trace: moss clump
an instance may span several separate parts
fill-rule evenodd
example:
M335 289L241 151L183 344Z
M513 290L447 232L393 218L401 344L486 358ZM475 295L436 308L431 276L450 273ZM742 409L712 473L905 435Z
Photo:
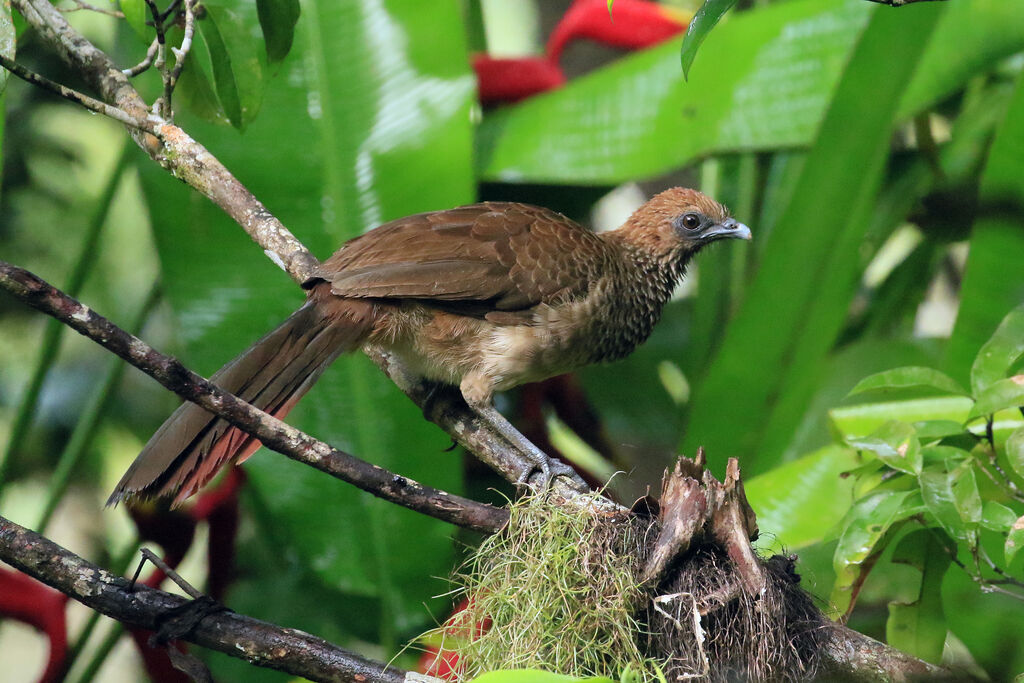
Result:
M539 497L527 497L513 505L507 529L486 539L455 578L470 604L434 635L443 637L442 649L457 652L464 679L495 669L537 668L580 677L597 675L617 678L627 669L643 678L654 678L660 666L643 654L639 643L645 640L643 627L635 620L649 598L636 579L646 554L650 523L609 514L596 505L564 507Z

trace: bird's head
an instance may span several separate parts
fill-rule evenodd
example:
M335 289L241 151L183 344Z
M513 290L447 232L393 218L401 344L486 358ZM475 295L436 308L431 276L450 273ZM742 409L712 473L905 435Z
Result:
M751 240L751 230L731 217L727 208L699 191L678 187L666 190L653 197L636 211L620 230L627 241L649 252L661 261L685 261L704 246L717 240L735 238Z

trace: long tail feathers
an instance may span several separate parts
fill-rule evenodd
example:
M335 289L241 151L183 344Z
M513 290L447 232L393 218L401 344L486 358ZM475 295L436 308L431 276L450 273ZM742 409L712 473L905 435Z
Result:
M307 304L211 377L212 382L276 417L284 417L338 355L355 349L361 344L368 330L366 321L355 316L325 317L316 305ZM117 485L107 502L109 506L133 497L141 498L174 496L173 505L177 506L211 479L226 463L243 461L258 449L260 444L256 439L193 403L187 401L171 415L152 437Z

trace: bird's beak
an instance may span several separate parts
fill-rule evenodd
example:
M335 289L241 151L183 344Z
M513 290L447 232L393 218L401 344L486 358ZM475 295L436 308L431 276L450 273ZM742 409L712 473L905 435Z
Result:
M730 218L714 226L703 234L704 241L712 241L720 239L727 239L731 238L748 240L752 239L752 234L748 226L738 222L734 219Z

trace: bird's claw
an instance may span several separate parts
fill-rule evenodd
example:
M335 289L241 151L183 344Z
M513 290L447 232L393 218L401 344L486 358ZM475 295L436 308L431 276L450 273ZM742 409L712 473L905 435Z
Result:
M530 459L531 466L525 469L517 479L517 485L531 486L540 493L549 489L554 478L561 476L566 477L575 485L579 475L572 466L542 454L543 458Z

